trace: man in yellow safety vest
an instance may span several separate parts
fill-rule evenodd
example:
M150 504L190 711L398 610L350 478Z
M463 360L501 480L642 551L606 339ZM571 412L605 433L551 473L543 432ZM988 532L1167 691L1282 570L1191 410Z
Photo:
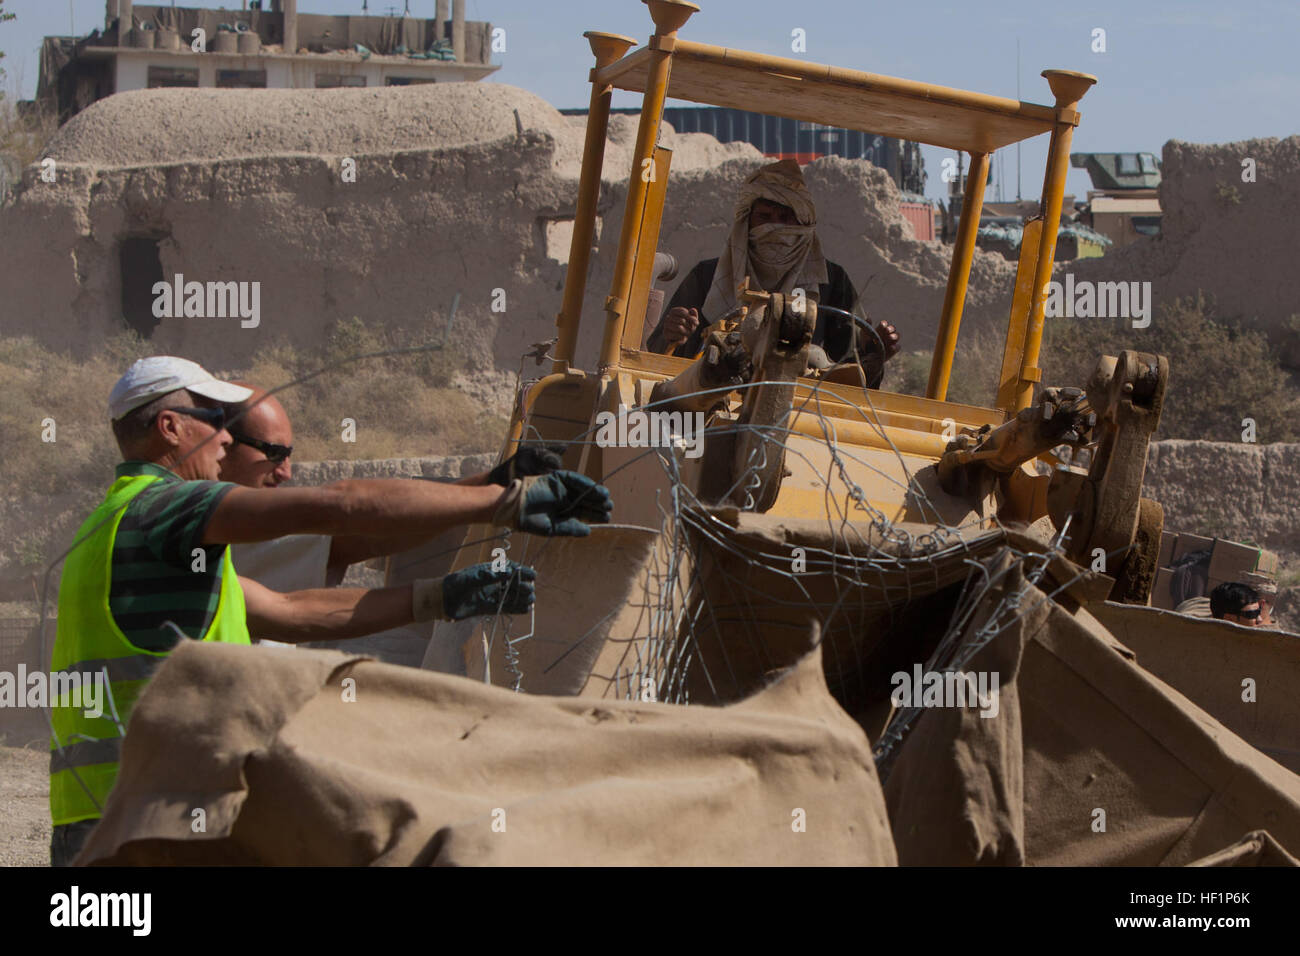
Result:
M69 864L101 815L116 776L122 738L135 702L156 668L181 638L248 644L250 624L260 636L292 643L360 636L418 621L461 618L494 612L525 613L533 602L534 570L512 563L502 570L483 563L442 577L384 589L325 588L279 593L236 574L228 544L269 540L286 534L363 535L370 538L432 536L457 525L484 522L536 534L581 536L590 533L588 522L608 522L612 507L607 490L586 477L565 471L516 479L509 484L457 485L402 479L347 480L315 488L248 488L217 480L221 462L231 441L222 404L246 401L251 390L219 381L195 363L167 355L137 361L115 385L109 401L113 431L124 459L103 503L82 523L63 569L51 683L61 690L54 702L51 762L52 864ZM84 705L99 696L81 691L99 684L108 707Z

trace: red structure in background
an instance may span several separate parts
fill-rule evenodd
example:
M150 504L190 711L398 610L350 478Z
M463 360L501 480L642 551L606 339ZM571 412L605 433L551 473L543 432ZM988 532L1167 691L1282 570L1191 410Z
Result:
M920 202L900 200L900 210L911 225L916 239L931 240L937 237L935 226L935 214L933 205L927 202Z

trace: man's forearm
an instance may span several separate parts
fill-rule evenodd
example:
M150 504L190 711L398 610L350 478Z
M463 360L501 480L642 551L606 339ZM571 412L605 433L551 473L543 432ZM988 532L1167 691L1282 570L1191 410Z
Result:
M333 586L342 580L349 566L369 559L395 554L415 548L431 539L426 533L413 533L395 537L376 537L368 535L350 535L334 537L327 567L327 584ZM463 477L452 482L441 482L449 485L482 487L489 484L490 471L485 471L472 475Z
M315 589L276 595L270 600L249 604L248 619L250 631L255 637L294 643L351 638L380 632L411 623L413 618L411 586L379 589L335 588Z
M325 487L341 492L346 502L339 516L343 525L330 532L336 535L356 535L366 537L401 537L409 539L427 538L458 525L490 521L506 489L495 485L477 486L394 479L361 479L342 481Z
M300 533L336 536L427 538L458 525L491 521L506 489L495 485L472 486L403 479L363 479L339 481L319 488L256 489L236 488L229 492L214 511L204 532L203 543L240 543L269 540L283 535Z

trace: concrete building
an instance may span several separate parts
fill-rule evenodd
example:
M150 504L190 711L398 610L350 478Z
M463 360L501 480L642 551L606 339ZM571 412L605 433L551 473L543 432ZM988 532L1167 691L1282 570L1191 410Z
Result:
M107 0L104 29L84 38L47 37L42 53L36 101L64 121L97 100L117 92L165 87L218 88L314 88L369 87L480 80L499 68L491 63L493 28L486 22L464 20L464 0L438 0L436 18L424 20L406 16L340 16L299 13L297 0L254 0L241 10L193 8L137 4L130 0Z

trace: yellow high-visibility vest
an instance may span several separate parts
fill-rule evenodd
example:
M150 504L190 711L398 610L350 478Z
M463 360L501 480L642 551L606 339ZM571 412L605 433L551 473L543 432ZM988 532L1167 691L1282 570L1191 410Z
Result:
M113 547L126 504L160 477L146 474L117 478L103 502L77 530L77 544L64 564L58 603L57 633L51 664L52 687L68 688L59 682L62 675L79 675L83 687L107 670L108 690L101 717L87 716L80 700L66 693L51 700L52 722L62 751L51 741L50 809L54 826L99 818L117 774L123 735L113 717L114 709L120 726L125 729L135 702L167 652L146 651L132 644L114 621L109 605ZM221 585L217 610L201 640L250 645L243 594L227 547L223 552L220 571Z

